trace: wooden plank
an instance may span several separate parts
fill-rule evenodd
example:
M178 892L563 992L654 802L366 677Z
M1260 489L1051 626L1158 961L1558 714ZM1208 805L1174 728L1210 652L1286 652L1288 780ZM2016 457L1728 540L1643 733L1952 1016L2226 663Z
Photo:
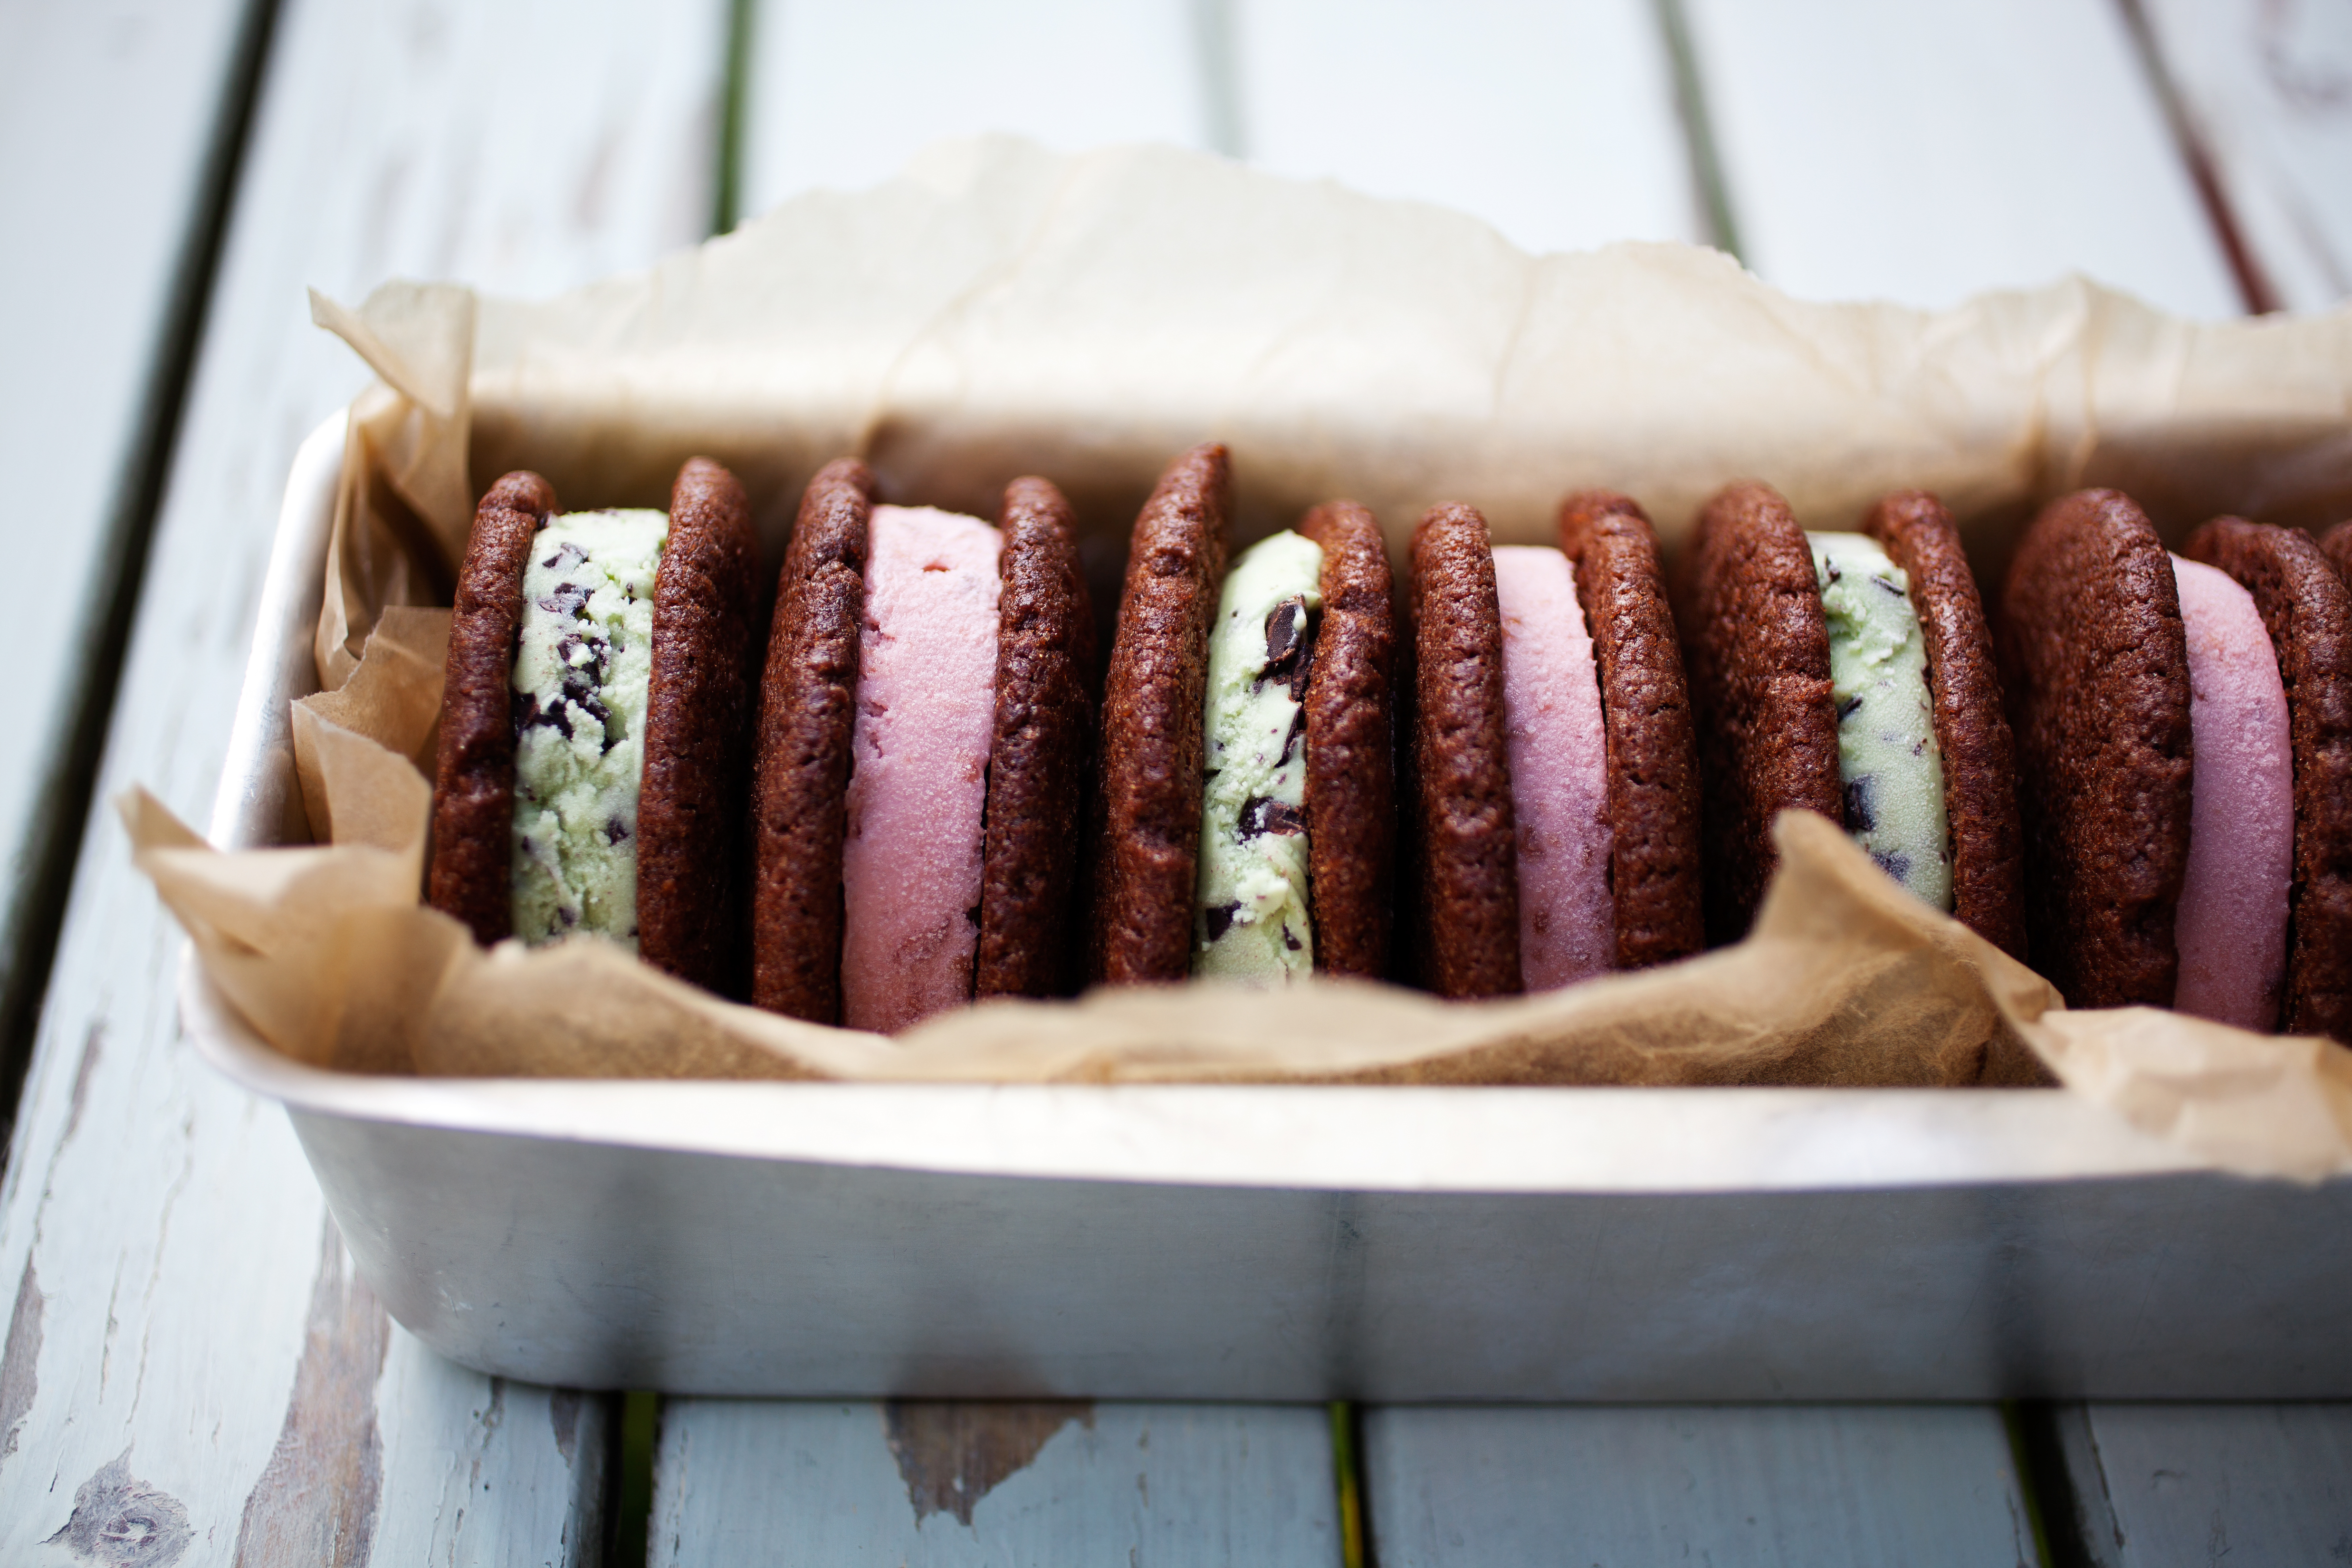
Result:
M666 1404L657 1449L649 1560L659 1568L739 1563L922 1568L1030 1563L1187 1564L1337 1564L1341 1550L1328 1425L1323 1407L1160 1405L746 1402L693 1398Z
M1027 0L1015 6L980 6L951 0L763 0L753 25L745 92L742 212L751 216L806 188L861 188L894 175L915 152L937 139L998 131L1025 135L1064 151L1132 140L1197 147L1213 145L1212 110L1202 64L1205 37L1185 0Z
M40 585L11 605L10 742L0 751L0 1060L22 1046L16 1019L47 952L19 952L47 937L66 866L43 851L79 823L64 799L78 716L92 694L86 675L114 587L112 568L146 478L173 369L172 330L186 313L216 186L211 164L238 106L237 68L249 46L250 0L111 0L105 4L0 6L0 210L9 214L10 238L0 258L0 470L10 477L12 502L0 515L0 550L16 583ZM15 1084L0 1071L0 1123Z
M2216 1563L2322 1563L2352 1559L2352 1405L2105 1405L2060 1406L2045 1413L2063 1477L2042 1494L2057 1559L2108 1568L2169 1568Z
M1984 1406L1791 1406L1374 1409L1364 1416L1365 1483L1374 1557L1385 1568L1445 1568L1546 1563L1784 1562L1811 1568L2025 1564L2037 1561L2029 1515L1998 1410Z
M1370 194L1435 202L1483 217L1524 248L1538 251L1587 247L1622 237L1696 240L1706 237L1675 98L1671 68L1651 0L1587 0L1580 5L1535 7L1503 0L1261 0L1237 8L1234 23L1241 145L1252 162L1286 175L1334 178Z
M1947 306L1980 289L2040 284L2078 270L2177 311L2207 318L2238 314L2243 301L2115 0L1979 0L1969 5L1882 4L1877 0L1797 0L1766 8L1731 0L1675 0L1683 6L1740 247L1748 265L1769 280L1809 299L1884 298L1922 306Z
M218 1079L178 1041L173 988L181 938L127 862L121 829L101 805L87 835L0 1200L0 1288L14 1303L0 1363L0 1562L61 1560L131 1507L187 1535L192 1561L278 1563L588 1561L596 1555L604 1455L604 1404L494 1383L440 1364L394 1328L351 1269L283 1114ZM505 289L544 289L643 261L698 237L711 205L713 116L724 60L723 5L621 0L479 6L289 0L279 18L173 460L100 776L101 800L138 780L197 824L208 818L287 466L299 439L365 380L350 353L308 325L304 284L355 300L386 276L456 276Z
M2352 28L2343 6L2311 3L2216 5L2210 0L2138 0L2194 142L2207 158L2257 277L2274 303L2294 309L2320 310L2352 296L2352 207L2343 197L2352 187Z

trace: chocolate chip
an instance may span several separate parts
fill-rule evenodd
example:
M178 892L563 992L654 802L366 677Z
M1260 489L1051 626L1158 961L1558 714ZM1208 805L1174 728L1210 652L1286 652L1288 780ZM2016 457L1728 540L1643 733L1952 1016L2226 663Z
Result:
M1293 758L1303 738L1306 722L1306 710L1301 706L1294 710L1291 723L1277 762L1277 766L1287 764Z
M1870 579L1874 584L1898 598L1905 596L1905 590L1885 577L1874 575Z
M562 686L562 695L566 702L594 720L601 725L609 722L610 712L601 700L594 679L587 672L575 670L565 674ZM568 725L566 731L567 738L572 732Z
M1286 835L1302 834L1307 830L1307 819L1301 808L1270 796L1254 796L1245 802L1239 815L1238 834L1244 841L1267 833Z
M1269 668L1289 657L1297 647L1300 624L1304 617L1304 601L1295 596L1279 603L1268 615L1265 625L1265 637L1267 665Z
M1838 706L1837 718L1841 723L1862 706L1864 698L1857 695L1849 699Z
M1833 584L1842 580L1842 572L1833 559L1824 561L1828 582Z
M515 709L515 733L519 742L525 731L536 725L558 730L568 741L573 733L570 711L562 700L551 708L542 709L536 693L525 692Z
M1906 853L1871 851L1872 858L1881 869L1899 882L1906 880L1911 868L1911 858Z
M558 585L550 595L537 601L539 609L551 615L569 615L576 617L583 616L586 605L593 595L593 589L578 584L567 583Z
M1846 826L1849 831L1866 833L1874 830L1875 826L1874 801L1874 778L1869 774L1846 783L1845 804Z
M1208 940L1213 942L1222 940L1226 933L1240 908L1238 901L1220 905L1204 907L1202 913Z
M605 835L609 845L616 845L627 839L630 836L627 826L621 816L615 815L608 819L605 828Z
M1277 604L1268 616L1266 625L1267 660L1253 685L1258 690L1270 681L1286 685L1293 700L1302 700L1311 668L1313 645L1318 616L1307 610L1303 597L1295 595Z
M550 569L560 570L572 563L585 563L588 559L586 552L575 542L566 541L560 545L555 554L541 563L541 566Z
M1303 945L1286 923L1282 932L1286 950L1294 952L1303 951Z

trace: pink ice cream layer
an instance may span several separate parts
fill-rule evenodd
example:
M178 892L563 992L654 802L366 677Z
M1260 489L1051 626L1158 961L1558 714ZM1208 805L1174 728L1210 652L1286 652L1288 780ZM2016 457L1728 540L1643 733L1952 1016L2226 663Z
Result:
M1000 534L982 521L932 510L879 506L872 511L843 868L845 907L842 983L844 1021L849 1027L892 1032L970 1000L981 892L986 778L992 735L998 633Z
M1516 826L1523 978L1528 992L1556 988L1612 970L1615 952L1614 909L1609 883L1612 835L1607 814L1606 737L1592 641L1588 636L1568 560L1559 550L1543 547L1498 547L1493 552L1503 633L1503 678L1507 752Z
M2191 691L2192 816L2187 869L2175 922L2179 967L2173 1005L2180 1011L2252 1029L2273 1028L2284 981L2294 833L2292 741L2287 706L2273 647L2252 595L2224 572L2175 557L2172 562L2185 627Z

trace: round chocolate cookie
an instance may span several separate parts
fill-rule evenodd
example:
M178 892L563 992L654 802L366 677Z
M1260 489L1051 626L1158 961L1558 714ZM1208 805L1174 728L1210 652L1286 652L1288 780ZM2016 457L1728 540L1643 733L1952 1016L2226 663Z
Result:
M843 458L820 469L804 493L781 574L761 687L753 788L752 1000L762 1008L816 1023L838 1022L844 900L842 869L846 791L861 651L860 634L874 480L864 462Z
M2333 567L2340 579L2352 586L2352 520L2336 524L2321 536L2319 543L2322 553Z
M636 899L640 955L657 968L713 991L740 992L743 942L740 865L757 555L746 492L730 470L709 458L694 458L682 466L672 490L669 528L655 584L644 761L637 817Z
M1790 808L1810 809L1843 827L1844 813L1826 623L1810 545L1783 498L1764 484L1743 481L1720 490L1704 508L1679 574L1678 621L1687 665L1702 784L1706 931L1710 943L1735 942L1746 934L1778 861L1769 829L1778 812Z
M1003 538L994 716L984 818L982 894L973 995L1064 995L1075 988L1078 976L1076 920L1084 857L1072 851L1073 826L1083 822L1093 731L1093 704L1088 687L1096 652L1094 620L1076 549L1075 516L1063 494L1046 479L1023 477L1006 487L998 522Z
M1978 589L1949 513L1934 495L1916 490L1891 494L1874 507L1864 526L1907 578L1924 643L1937 747L1940 752L1950 846L1954 917L2015 958L2026 956L2021 830L2017 802L2015 756L1990 637Z
M2190 537L2184 554L2224 572L2251 593L2272 640L2287 700L2293 754L2294 826L2285 992L2279 1022L2287 1032L2325 1034L2352 1045L2352 595L2319 547L2301 531L2224 517L2208 523Z
M1343 500L1318 507L1299 524L1298 532L1323 551L1318 584L1323 602L1304 700L1309 870L1316 969L1332 974L1378 979L1388 976L1391 915L1389 879L1393 852L1393 754L1391 719L1394 637L1391 575L1378 522L1365 507Z
M1465 998L1518 994L1523 988L1515 826L1506 728L1502 630L1490 539L1483 515L1467 505L1444 504L1423 515L1412 538L1410 593L1415 679L1410 765L1412 827L1418 869L1416 947L1421 983L1442 996Z
M428 900L431 906L466 923L478 942L490 945L512 934L513 822L517 743L510 684L523 605L523 581L533 538L556 510L553 487L534 472L516 471L500 478L479 503L458 579L446 665L436 773Z
M2191 810L2190 695L2185 633L2171 562L2149 522L2126 495L2092 489L2045 506L2021 542L2005 579L1996 646L2019 763L2019 797L2025 846L2025 906L2032 960L2074 1007L2171 1005L2179 972L2174 921L2185 875Z
M1230 458L1223 445L1211 443L1183 453L1167 468L1134 524L1116 636L1103 690L1100 832L1093 903L1092 976L1110 984L1175 983L1190 975L1202 799L1203 715L1210 630L1225 567L1232 500Z
M1558 518L1560 547L1574 567L1578 597L1596 660L1608 753L1608 815L1612 832L1611 882L1616 932L1615 967L1632 969L1679 959L1704 946L1698 777L1690 704L1682 655L1664 587L1654 530L1637 502L1614 492L1591 489L1568 497Z

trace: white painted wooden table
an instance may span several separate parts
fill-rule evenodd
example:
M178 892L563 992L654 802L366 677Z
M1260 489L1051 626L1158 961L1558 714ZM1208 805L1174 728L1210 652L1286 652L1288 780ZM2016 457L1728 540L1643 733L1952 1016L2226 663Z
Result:
M615 1401L502 1384L442 1363L391 1324L350 1268L282 1117L212 1079L178 1041L168 983L177 940L65 757L82 725L104 795L136 779L203 821L237 681L279 482L299 436L360 384L357 365L306 325L303 285L354 299L394 273L542 291L638 262L704 234L716 206L731 47L743 93L735 203L751 213L802 187L869 184L933 136L997 128L1066 146L1157 138L1476 212L1532 248L1642 236L1736 242L1759 272L1801 293L1935 303L2078 268L2201 316L2267 302L2325 306L2352 287L2352 12L2305 0L1990 0L1985 4L1592 0L1549 6L1485 0L1027 0L986 10L949 0L486 0L468 5L330 0L0 0L0 195L16 241L0 255L0 453L20 485L0 546L40 580L18 684L33 743L0 754L0 853L12 858L5 984L48 975L0 1199L0 1282L13 1302L0 1363L0 1563L601 1562L620 1488ZM1362 1514L1382 1563L2030 1563L2038 1505L2059 1563L2311 1562L2352 1550L2352 1413L2336 1406L1984 1407L1373 1409L1360 1413ZM657 1563L1332 1563L1349 1550L1331 1425L1321 1408L961 1405L672 1401L653 1447L648 1550ZM129 615L120 684L104 679L114 602Z
M0 1563L270 1563L579 1562L599 1555L606 1479L607 1402L495 1383L441 1363L395 1329L356 1281L282 1113L254 1102L200 1066L178 1037L172 983L181 940L134 872L109 812L91 806L0 1197L0 1275L15 1302L0 1375ZM100 778L101 798L142 780L194 822L207 819L286 469L298 441L364 382L361 366L307 321L305 285L356 299L388 274L451 275L509 289L547 290L631 265L701 237L711 211L725 7L631 0L462 6L288 0L278 9L170 462ZM79 71L58 96L131 113L160 92L103 50L8 61L31 79ZM16 230L79 257L110 228L116 186L97 173L58 184L43 220ZM0 150L0 168L57 155L45 138ZM11 512L7 552L51 521ZM191 71L218 71L194 51L168 56ZM9 396L39 395L12 362ZM76 313L103 314L104 293L75 301Z

